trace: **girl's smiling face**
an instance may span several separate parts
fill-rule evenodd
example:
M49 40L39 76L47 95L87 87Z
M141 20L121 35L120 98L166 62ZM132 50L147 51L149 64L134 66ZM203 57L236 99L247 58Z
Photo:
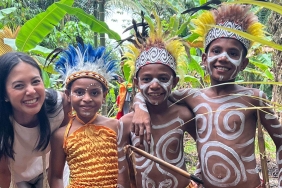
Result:
M103 87L101 83L98 81L94 79L90 78L80 78L78 79L73 81L70 90L66 90L66 93L69 101L76 112L78 117L85 122L86 122L90 121L95 114L99 111L106 96L106 92L103 91Z

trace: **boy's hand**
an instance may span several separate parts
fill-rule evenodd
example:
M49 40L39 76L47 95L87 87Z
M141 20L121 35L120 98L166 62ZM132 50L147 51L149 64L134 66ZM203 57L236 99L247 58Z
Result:
M151 122L150 118L149 113L137 107L135 110L132 121L131 128L131 132L134 132L136 136L139 136L140 138L140 145L143 145L144 136L144 132L146 129L146 141L147 141L149 145L151 141Z

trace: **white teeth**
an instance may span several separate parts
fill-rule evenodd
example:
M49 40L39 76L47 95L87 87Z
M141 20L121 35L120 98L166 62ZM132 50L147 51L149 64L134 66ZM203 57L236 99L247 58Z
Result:
M27 101L23 102L26 104L32 104L36 102L37 100L38 99L35 99Z
M150 94L150 96L160 96L160 94Z
M229 70L227 68L223 67L216 67L216 69L221 70Z

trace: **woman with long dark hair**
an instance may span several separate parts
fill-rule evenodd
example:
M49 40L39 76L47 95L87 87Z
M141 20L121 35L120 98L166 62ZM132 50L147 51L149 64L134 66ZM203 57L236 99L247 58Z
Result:
M49 166L49 158L50 148L49 143L52 132L61 126L63 121L67 121L67 118L64 120L65 115L68 111L63 109L68 107L67 102L64 102L64 95L59 92L50 89L46 90L43 83L41 69L35 60L31 57L23 53L15 52L11 52L0 56L0 188L11 187L26 188L37 187L44 188L48 186L46 172Z

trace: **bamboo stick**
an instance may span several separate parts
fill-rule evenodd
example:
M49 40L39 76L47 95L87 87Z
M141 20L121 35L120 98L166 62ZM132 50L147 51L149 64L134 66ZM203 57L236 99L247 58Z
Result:
M203 181L197 177L193 175L192 175L185 171L175 166L160 159L142 150L130 145L128 145L124 147L126 150L130 149L134 152L147 158L157 163L170 169L186 178L191 179L196 182L202 184L203 184Z
M263 178L263 185L267 188L269 188L269 178L268 173L267 162L265 148L265 144L264 137L262 129L262 127L260 119L259 110L257 110L257 116L258 134L258 142L260 154L261 165Z

